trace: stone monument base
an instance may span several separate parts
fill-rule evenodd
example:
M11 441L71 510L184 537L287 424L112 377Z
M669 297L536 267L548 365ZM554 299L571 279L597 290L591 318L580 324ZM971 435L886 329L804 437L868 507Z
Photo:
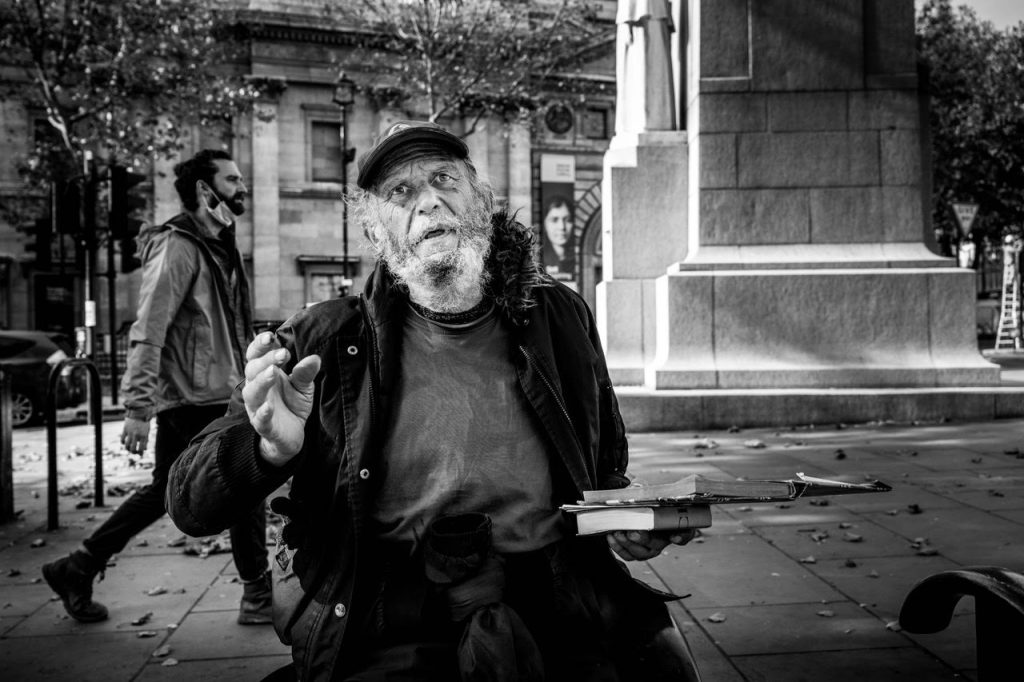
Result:
M974 421L1024 417L1024 386L997 387L848 389L655 390L639 387L616 388L620 409L628 432L683 430L688 431L753 427L852 424L878 421L909 422Z
M978 351L975 330L962 321L974 319L974 271L951 267L920 244L850 244L806 249L783 260L771 247L734 247L733 253L713 253L678 264L656 282L657 349L655 359L644 367L646 389L932 388L962 386L999 386L999 366L986 361Z

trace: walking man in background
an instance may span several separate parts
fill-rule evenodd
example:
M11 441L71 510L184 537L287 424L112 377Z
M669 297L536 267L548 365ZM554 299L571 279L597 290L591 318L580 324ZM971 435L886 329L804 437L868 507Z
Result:
M205 149L175 168L175 187L186 210L166 223L147 231L142 252L144 262L137 318L130 330L130 349L122 385L126 415L121 441L130 453L142 454L148 446L151 420L156 417L155 463L150 484L134 492L74 553L42 567L44 578L61 598L69 615L82 622L96 622L108 618L107 608L92 599L94 577L103 573L110 557L124 549L131 538L162 517L169 469L195 435L225 411L230 394L243 377L245 349L252 338L252 319L248 280L236 245L234 216L243 214L247 190L239 169L227 152ZM265 508L261 500L230 529L235 564L244 586L238 621L243 624L271 623L271 600L265 542Z
M535 233L495 207L493 191L477 176L464 141L434 123L407 121L393 124L359 162L358 193L351 207L379 258L362 294L317 303L249 345L246 378L226 416L211 424L172 467L167 509L182 531L203 535L228 527L292 476L289 498L276 498L272 506L289 520L281 535L294 556L282 547L275 555L275 625L283 641L292 645L294 667L273 678L316 681L366 680L679 681L699 679L684 642L662 601L673 598L635 582L616 558L646 561L672 542L683 544L694 536L689 529L668 534L637 532L578 537L558 505L580 499L583 490L626 486L627 442L593 318L580 296L545 274L537 261Z

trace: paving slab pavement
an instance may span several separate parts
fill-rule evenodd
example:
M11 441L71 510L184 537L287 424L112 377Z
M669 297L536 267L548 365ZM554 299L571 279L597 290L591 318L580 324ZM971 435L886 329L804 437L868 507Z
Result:
M892 492L777 504L721 505L713 508L714 525L686 547L672 547L655 560L630 566L636 576L654 585L689 596L669 607L692 645L706 682L854 680L975 680L974 604L962 599L949 629L935 635L911 635L895 624L904 595L917 581L939 571L971 565L997 565L1024 573L1024 419L982 422L775 428L730 431L631 433L631 474L639 480L662 483L692 472L723 478L792 478L798 472L850 481L878 478L895 487ZM15 521L0 525L0 670L5 680L258 680L289 659L270 627L239 626L234 622L241 591L229 554L212 554L204 558L183 554L182 536L166 517L136 537L96 586L96 598L111 608L110 620L84 626L66 617L59 601L39 578L40 565L69 552L125 498L109 494L102 510L86 505L91 493L93 426L63 425L58 433L60 503L60 529L46 531L46 430L20 429L14 432ZM148 480L147 458L134 462L118 447L119 420L103 423L105 486L126 492ZM131 623L149 614L145 624Z

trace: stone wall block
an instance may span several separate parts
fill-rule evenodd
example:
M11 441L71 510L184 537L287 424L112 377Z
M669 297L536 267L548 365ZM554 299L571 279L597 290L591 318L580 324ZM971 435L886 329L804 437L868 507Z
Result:
M643 367L654 355L655 322L654 317L654 280L612 280L598 284L596 317L609 369L634 373L630 382L635 385L643 383ZM620 380L627 378L621 375Z
M698 85L698 89L694 94L719 93L744 93L752 91L752 83L750 77L738 77L734 78L701 78ZM692 97L690 102L692 105Z
M881 180L884 185L920 185L922 178L922 171L919 147L919 134L917 130L888 130L880 132L881 156Z
M878 184L880 179L877 134L872 132L811 132L805 133L744 134L739 136L737 157L739 169L738 182L740 187L815 187L869 185Z
M863 84L864 43L863 34L862 0L832 0L828 2L809 2L805 0L763 0L752 3L752 31L754 50L752 70L754 91L791 91L859 89Z
M850 130L918 129L919 125L918 109L919 105L917 92L910 90L866 90L849 93L849 126Z
M700 189L709 188L735 187L737 183L737 163L736 134L703 134L698 137L700 160L700 170L699 185Z
M923 273L884 273L869 271L793 275L763 271L733 276L718 275L715 279L714 299L715 351L719 369L811 370L829 367L894 368L919 364L921 352L927 353L929 339L927 306L909 303L928 299L927 276Z
M841 131L847 130L847 92L823 92L821 93L773 93L768 96L768 129L774 132Z
M698 0L700 4L700 72L702 77L726 78L748 77L750 68L749 57L748 0Z
M888 74L911 73L916 71L916 63L914 39L915 29L914 3L889 0L864 0L865 50L865 69L868 74Z
M809 193L811 233L811 243L868 243L882 241L885 231L882 191L880 187L844 187L811 189Z
M605 278L655 278L663 274L669 265L685 258L687 252L688 190L689 159L684 133L643 134L638 145L624 145L609 151L605 156L602 215L605 224L614 227L603 236ZM674 138L681 144L658 144L668 137ZM658 245L652 253L651 245Z
M976 299L975 284L976 273L972 270L960 268L949 268L929 274L927 292L918 299L922 307L927 306L929 310L929 321L933 342L933 353L940 355L955 353L964 349L976 347L977 341L975 329L970 325L961 324L964 319L974 320Z
M714 323L713 282L711 277L673 274L657 278L655 285L657 323L657 339L655 360L647 366L646 383L649 388L713 388L716 384L713 338Z
M807 190L707 190L700 194L700 239L703 246L728 245L783 244L806 243L810 238L810 223Z
M883 206L882 210L884 225L884 240L888 242L920 242L924 240L925 234L925 224L919 186L883 186L881 190Z
M699 110L700 119L699 130L704 133L747 132L751 131L760 132L767 130L767 116L765 95L758 93L753 94L705 94L702 98Z

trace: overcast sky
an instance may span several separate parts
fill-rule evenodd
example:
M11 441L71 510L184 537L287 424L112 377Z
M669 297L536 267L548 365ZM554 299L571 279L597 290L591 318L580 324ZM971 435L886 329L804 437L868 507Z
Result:
M980 19L990 21L999 29L1004 29L1024 21L1024 1L1020 0L953 0L954 5L967 5L973 8ZM924 0L914 0L918 9L924 4Z

